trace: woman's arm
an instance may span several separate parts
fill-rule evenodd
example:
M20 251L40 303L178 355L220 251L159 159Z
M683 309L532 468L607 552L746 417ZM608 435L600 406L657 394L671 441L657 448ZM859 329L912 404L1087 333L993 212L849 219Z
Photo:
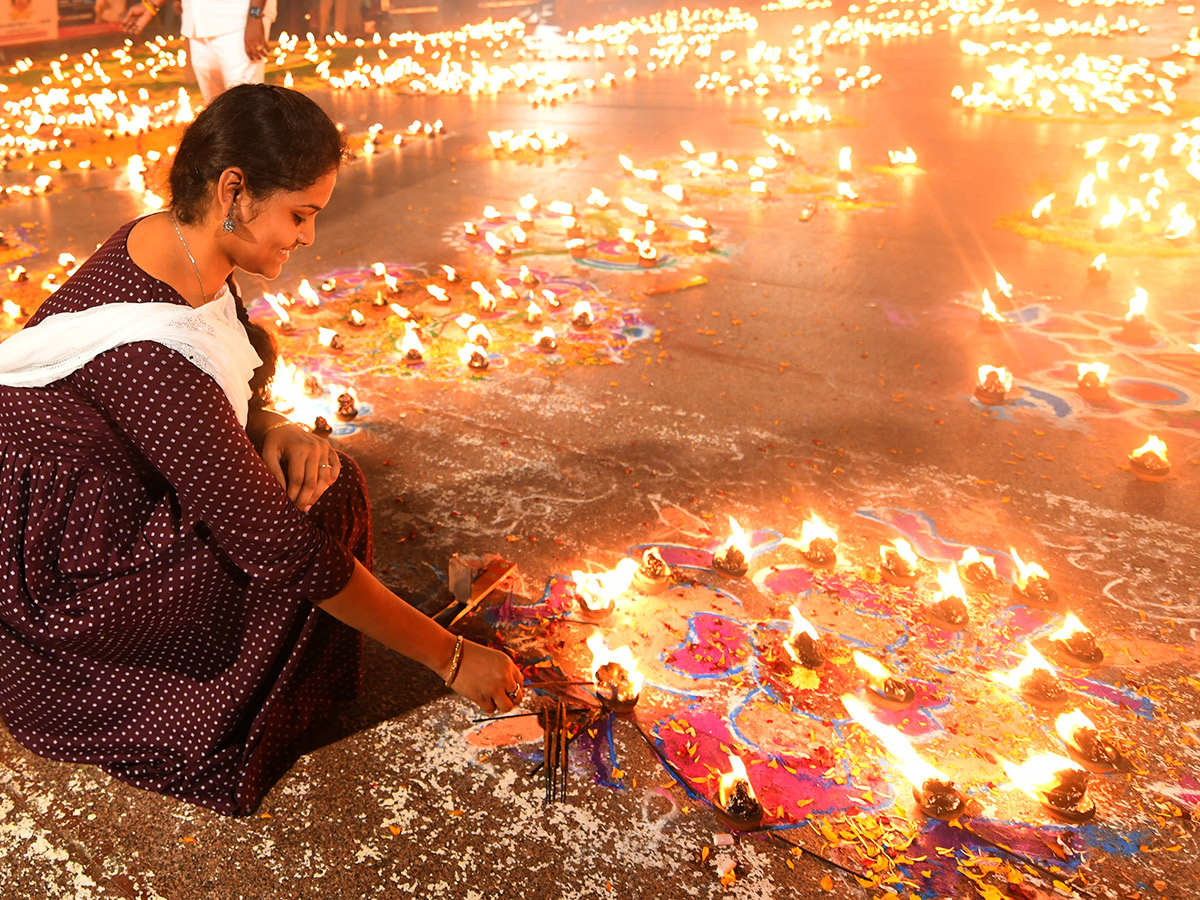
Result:
M349 581L341 591L318 604L325 612L401 654L430 668L444 680L449 676L457 638L445 629L387 589L358 562ZM508 712L519 701L523 677L521 671L505 653L465 641L459 671L451 684L453 690L487 711Z

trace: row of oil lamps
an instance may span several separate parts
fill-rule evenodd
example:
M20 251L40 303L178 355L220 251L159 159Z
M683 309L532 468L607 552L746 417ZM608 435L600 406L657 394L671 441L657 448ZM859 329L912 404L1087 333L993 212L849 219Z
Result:
M1055 725L1070 758L1051 754L1035 757L1020 766L1004 761L1008 776L1057 818L1083 822L1095 815L1095 805L1086 794L1088 774L1114 772L1122 759L1113 745L1079 709L1059 716ZM619 599L628 593L652 596L667 590L676 578L657 548L646 549L640 562L628 557L607 572L572 572L578 619L599 624L613 615ZM856 697L845 695L841 699L851 718L881 739L912 785L915 800L926 815L950 820L966 812L966 798L944 775L919 757L902 733L876 720ZM619 715L635 709L645 682L628 645L612 651L598 633L586 641L592 653L592 686L602 706ZM991 560L968 547L960 561L946 572L938 571L939 597L924 610L940 628L962 629L970 619L960 573L977 590L992 592L1002 583ZM1011 672L991 672L992 679L1009 687L1036 708L1062 712L1071 697L1051 666L1027 641L1027 658ZM741 758L730 753L730 771L722 775L712 805L719 821L732 830L748 830L760 826L763 815ZM915 689L867 654L855 651L853 660L865 676L866 696L878 707L896 712L915 701ZM1090 669L1103 663L1104 655L1091 632L1070 612L1061 628L1048 638L1055 651L1071 665ZM1060 600L1041 565L1023 562L1015 551L1011 553L1018 572L1012 588L1013 599L1022 604L1061 612ZM797 549L813 569L829 569L837 564L837 535L815 515L803 524L799 539L784 538L782 542ZM818 631L791 606L792 631L782 645L792 665L816 670L825 663ZM882 577L892 584L909 587L921 578L920 562L906 541L897 539L880 548ZM712 568L730 578L747 575L751 551L742 527L730 516L730 537L712 552Z
M1130 453L1130 469L1139 480L1154 482L1164 481L1171 472L1165 442L1152 434L1145 443ZM1119 337L1126 343L1145 346L1154 343L1154 330L1146 314L1148 294L1139 286L1130 300ZM981 365L977 371L974 397L983 405L996 406L1005 404L1013 385L1013 375L1004 367ZM1077 363L1076 388L1081 397L1089 404L1105 404L1110 398L1108 379L1110 367L1103 363ZM997 309L986 288L982 293L982 307L979 317L981 325L988 330L996 330L1008 322ZM1105 254L1099 254L1088 268L1089 280L1101 284L1106 283L1111 276L1106 266ZM1012 298L1012 286L997 272L998 289L1002 295ZM1200 352L1200 343L1192 348Z

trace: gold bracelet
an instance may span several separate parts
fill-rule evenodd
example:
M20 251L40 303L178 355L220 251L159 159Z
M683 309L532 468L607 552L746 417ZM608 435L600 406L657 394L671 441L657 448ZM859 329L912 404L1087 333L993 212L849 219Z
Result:
M263 433L264 437L268 433L274 429L290 425L297 425L300 423L296 423L289 420L284 420L284 421L275 423L267 428Z
M452 659L449 673L445 680L446 686L450 687L453 683L458 675L462 660L464 641L464 637L460 635L457 639Z
M141 0L142 5L149 11L150 11L152 16L155 16L159 10L159 7L155 6L150 0Z

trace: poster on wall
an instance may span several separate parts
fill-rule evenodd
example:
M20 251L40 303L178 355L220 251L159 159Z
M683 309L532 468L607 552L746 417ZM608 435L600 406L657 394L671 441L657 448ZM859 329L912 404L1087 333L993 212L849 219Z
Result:
M58 15L58 37L65 39L88 36L119 31L121 22L128 4L123 0L50 0L56 2ZM1 4L10 0L0 0Z
M57 0L0 0L0 45L30 43L53 40L57 37Z

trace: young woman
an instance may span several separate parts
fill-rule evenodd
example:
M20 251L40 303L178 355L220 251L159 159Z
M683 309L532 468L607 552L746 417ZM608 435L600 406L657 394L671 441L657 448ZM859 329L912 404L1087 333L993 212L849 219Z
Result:
M360 678L361 631L434 670L456 691L489 712L510 710L521 694L521 673L506 655L455 637L390 592L371 575L371 542L365 485L359 468L323 440L263 409L253 395L273 370L273 350L228 288L234 267L273 279L296 247L313 243L315 218L330 198L344 150L338 131L319 107L299 93L273 86L243 85L223 93L188 127L170 172L171 207L123 226L44 304L25 329L0 345L0 715L17 741L49 758L98 764L119 779L231 814L251 811L289 760L289 745L340 698L354 695ZM246 338L252 332L266 364Z

